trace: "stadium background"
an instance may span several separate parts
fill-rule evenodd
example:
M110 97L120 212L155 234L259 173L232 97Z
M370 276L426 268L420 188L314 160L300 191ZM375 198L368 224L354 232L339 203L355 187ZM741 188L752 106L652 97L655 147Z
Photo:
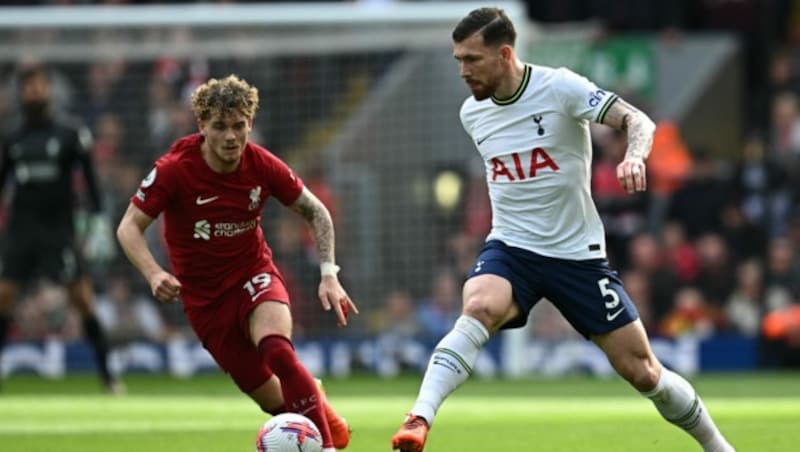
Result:
M420 2L375 2L268 4L234 2L157 5L153 2L11 1L0 7L0 117L5 124L16 114L15 70L32 61L46 61L55 74L57 107L84 119L95 134L94 154L108 214L115 224L152 161L176 138L196 129L186 100L193 89L209 77L238 73L260 89L261 104L252 138L286 160L331 209L337 226L337 254L344 282L363 313L345 330L337 330L333 316L323 315L315 296L318 273L311 242L300 219L273 202L262 217L266 235L293 294L298 351L315 373L341 376L362 371L388 377L423 369L431 345L447 331L458 314L460 284L491 224L481 162L458 121L457 111L467 92L451 59L449 35L454 23L475 4ZM602 126L594 127L593 192L607 228L611 263L619 269L664 362L686 373L716 370L748 371L800 366L800 299L800 199L797 192L800 125L797 97L800 92L800 6L794 1L562 1L506 4L520 28L522 57L536 63L570 66L646 110L660 124L649 165L650 193L631 197L620 191L612 171L624 148L624 138ZM93 264L101 316L114 344L113 365L121 374L150 373L187 376L216 369L188 329L179 305L156 305L140 276L119 253L115 261ZM89 370L93 365L75 314L66 309L63 291L41 281L17 305L11 341L0 366L3 376L32 372L55 377ZM600 353L581 340L545 301L535 310L528 329L493 339L478 367L482 375L553 375L612 372ZM161 260L166 262L157 226L149 240Z

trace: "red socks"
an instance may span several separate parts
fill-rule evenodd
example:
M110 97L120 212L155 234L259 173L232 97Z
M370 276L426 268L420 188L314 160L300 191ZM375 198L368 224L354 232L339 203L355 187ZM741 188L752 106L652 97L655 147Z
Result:
M331 435L322 404L323 403L316 384L312 376L299 360L289 339L279 335L268 335L259 342L258 349L266 364L280 380L286 411L302 414L312 420L318 426L323 438L323 448L332 447Z

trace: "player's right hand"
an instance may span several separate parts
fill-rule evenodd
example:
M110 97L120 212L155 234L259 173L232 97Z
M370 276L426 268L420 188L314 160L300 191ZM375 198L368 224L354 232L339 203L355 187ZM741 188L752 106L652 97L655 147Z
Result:
M632 157L626 158L616 167L617 177L622 187L630 194L637 192L646 190L647 185L646 174L646 170L644 162L641 158Z
M155 298L162 302L167 303L176 301L180 294L181 284L176 277L165 271L160 271L152 276L150 279L150 284L152 293Z

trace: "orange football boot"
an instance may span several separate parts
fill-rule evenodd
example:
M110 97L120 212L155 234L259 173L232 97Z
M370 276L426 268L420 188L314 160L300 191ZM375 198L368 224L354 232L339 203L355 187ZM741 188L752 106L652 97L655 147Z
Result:
M322 400L322 404L332 438L333 446L338 450L345 449L349 443L351 435L351 430L346 420L337 413L327 399L321 380L315 378Z
M409 413L404 422L396 434L392 437L392 445L393 449L398 449L402 452L423 452L424 447L429 430L429 426L427 422L424 418Z

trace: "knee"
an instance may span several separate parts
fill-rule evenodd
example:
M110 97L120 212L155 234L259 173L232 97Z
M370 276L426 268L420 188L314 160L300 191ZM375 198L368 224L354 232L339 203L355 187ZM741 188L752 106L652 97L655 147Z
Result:
M649 359L637 359L620 374L636 389L640 392L648 392L655 388L658 383L660 375L660 366L656 361Z
M504 323L518 315L519 311L513 299L513 290L509 281L502 277L490 274L486 274L469 279L464 285L463 294L464 307L463 313L480 321L490 333L496 332Z
M464 314L478 320L491 332L495 331L501 326L504 319L505 313L500 310L496 303L492 303L485 297L476 294L469 297L465 300L463 311Z

